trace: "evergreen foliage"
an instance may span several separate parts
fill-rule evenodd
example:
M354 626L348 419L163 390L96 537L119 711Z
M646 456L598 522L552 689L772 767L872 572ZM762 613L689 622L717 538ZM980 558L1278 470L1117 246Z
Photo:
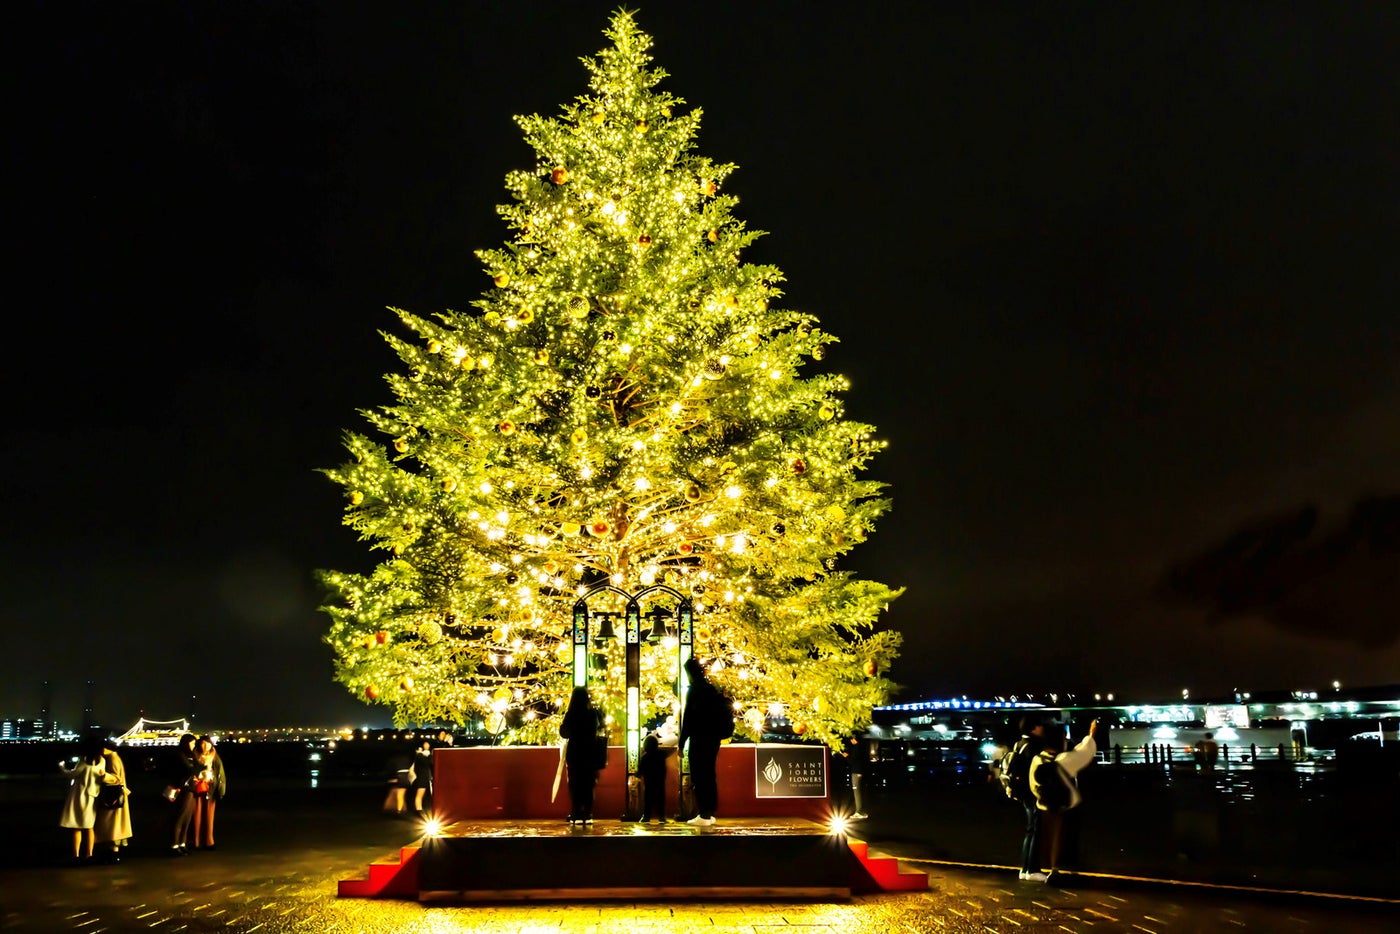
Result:
M666 74L650 66L650 39L621 11L606 30L612 46L585 61L591 88L555 117L517 117L538 162L506 177L512 201L498 209L513 233L504 247L477 252L491 283L471 310L424 317L393 309L414 338L384 334L405 368L387 377L396 403L363 414L387 443L348 433L349 462L326 472L349 496L345 522L386 556L370 575L323 571L339 680L355 693L392 708L397 723L480 720L512 741L551 741L570 688L571 610L582 589L606 579L628 592L664 582L695 603L696 653L740 709L739 730L757 736L767 716L780 711L809 736L836 745L886 700L893 685L882 675L896 654L900 636L875 628L880 613L898 592L838 569L838 559L864 538L889 505L879 483L857 478L881 447L870 426L842 418L842 376L801 371L834 340L811 315L781 307L781 271L739 260L758 235L732 214L737 200L721 190L733 168L692 153L702 113L656 87ZM674 642L644 646L641 696L644 721L664 719L677 705ZM621 718L623 644L618 639L598 649L609 663L594 694L616 720Z

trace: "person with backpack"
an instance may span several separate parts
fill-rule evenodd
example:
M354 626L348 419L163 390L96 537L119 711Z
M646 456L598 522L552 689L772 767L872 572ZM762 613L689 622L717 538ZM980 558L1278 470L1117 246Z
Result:
M1034 758L1029 771L1029 784L1039 813L1055 815L1052 824L1049 873L1036 872L1022 875L1024 880L1053 882L1058 869L1063 839L1063 815L1080 804L1083 800L1077 784L1077 775L1084 768L1093 762L1097 754L1096 735L1099 721L1095 720L1081 741L1072 749L1066 750L1066 736L1063 727L1057 725L1046 731L1043 748Z
M567 741L564 756L571 805L568 824L592 824L595 790L600 770L606 767L607 751L607 734L603 711L592 703L588 687L574 687L568 707L559 727L559 736Z
M1048 877L1039 870L1040 813L1029 783L1030 765L1044 747L1045 723L1027 716L1021 720L1021 737L996 760L994 772L1007 796L1021 806L1025 815L1025 829L1022 843L1020 881L1045 881Z
M702 827L715 825L718 800L716 766L721 741L733 735L734 725L732 705L707 679L703 666L693 656L685 661L685 669L690 681L682 717L682 722L677 747L684 750L689 741L689 768L698 813L686 822L691 825Z

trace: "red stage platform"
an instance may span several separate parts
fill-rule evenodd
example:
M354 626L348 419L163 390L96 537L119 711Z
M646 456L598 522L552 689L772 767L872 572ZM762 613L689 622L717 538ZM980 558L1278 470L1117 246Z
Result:
M894 859L870 857L864 844L830 830L828 754L823 747L735 744L722 747L717 766L719 805L716 826L699 828L675 821L665 824L624 821L626 777L624 750L613 747L596 791L593 824L569 825L566 782L550 800L560 755L556 747L487 747L439 749L435 751L433 812L441 830L370 866L369 879L345 880L338 885L341 896L416 898L420 900L501 901L534 899L720 897L843 898L854 892L927 888L925 874L900 872ZM676 759L672 756L666 797L668 814L680 812Z

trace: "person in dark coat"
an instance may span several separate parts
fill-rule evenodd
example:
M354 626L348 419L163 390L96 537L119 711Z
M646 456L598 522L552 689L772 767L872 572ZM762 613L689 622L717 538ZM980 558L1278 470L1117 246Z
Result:
M187 844L197 805L193 787L196 777L204 767L197 761L196 738L192 733L185 733L180 738L169 778L169 785L178 790L174 801L175 815L172 837L171 856L182 856L188 852Z
M575 687L559 729L560 736L568 741L564 755L571 805L568 823L592 823L594 795L599 770L605 766L606 744L605 722L602 711L592 704L587 687Z
M650 822L654 816L660 823L666 823L665 810L665 790L667 774L667 759L674 752L673 748L661 746L655 734L648 734L644 741L639 763L639 769L643 782L644 813L643 822Z
M415 748L411 769L411 788L414 793L412 807L414 815L420 818L425 816L425 798L432 795L433 781L433 744L428 738L422 738Z
M723 740L733 733L733 715L729 703L709 681L700 662L693 656L684 663L690 682L683 713L678 748L684 749L689 741L689 767L698 813L686 823L697 826L714 826L718 802L716 767L719 748Z

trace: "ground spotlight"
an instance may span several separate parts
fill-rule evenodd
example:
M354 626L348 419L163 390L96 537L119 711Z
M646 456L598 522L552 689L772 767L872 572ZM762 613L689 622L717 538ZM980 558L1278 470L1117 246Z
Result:
M441 821L435 817L429 816L424 819L422 827L424 835L428 837L438 837L442 835L443 826Z
M837 814L832 814L828 821L828 832L832 835L843 836L847 833L850 823L849 819L845 815Z

